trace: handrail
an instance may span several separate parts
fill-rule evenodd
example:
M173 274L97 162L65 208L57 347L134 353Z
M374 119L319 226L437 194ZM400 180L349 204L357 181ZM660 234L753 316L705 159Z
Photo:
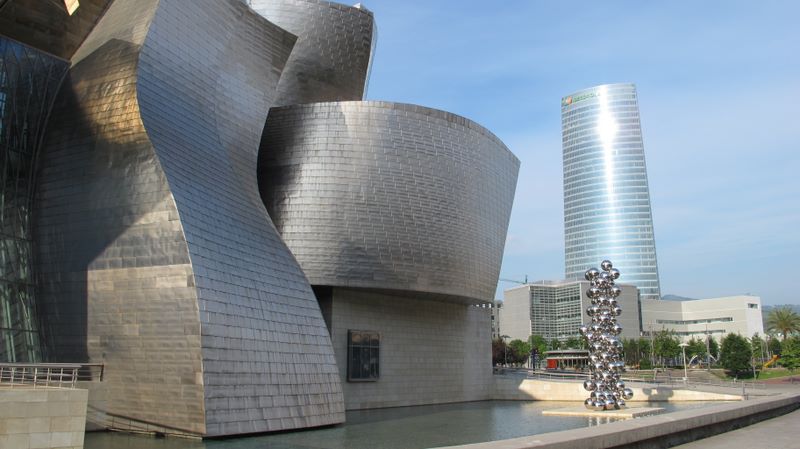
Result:
M20 387L30 388L51 387L74 389L78 381L102 381L104 370L104 365L100 364L41 363L0 363L0 387L7 387L11 388Z
M627 382L637 382L656 386L683 387L711 386L738 389L766 389L766 383L750 380L727 381L720 379L718 382L698 379L690 377L684 382L682 377L672 376L670 372L647 370L646 372L638 371L630 371L621 379ZM575 380L588 378L588 373L574 372L565 372L541 370L533 370L525 368L496 368L494 373L504 373L526 375L530 378L535 378L553 380Z

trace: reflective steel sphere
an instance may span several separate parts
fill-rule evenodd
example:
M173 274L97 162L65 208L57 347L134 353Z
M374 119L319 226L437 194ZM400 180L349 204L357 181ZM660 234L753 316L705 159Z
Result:
M610 261L604 260L601 265L603 272L594 268L587 270L586 277L591 283L585 294L590 298L592 305L585 310L591 318L591 324L580 328L581 334L586 338L590 351L590 379L584 382L584 388L592 392L584 404L596 410L607 410L624 406L626 393L625 384L620 379L621 373L625 371L622 356L623 345L619 337L623 329L616 321L622 310L617 299L623 290L614 284L614 280L620 277L619 270L614 269Z
M623 397L625 400L629 400L633 397L633 393L632 389L628 388L624 388L622 391Z

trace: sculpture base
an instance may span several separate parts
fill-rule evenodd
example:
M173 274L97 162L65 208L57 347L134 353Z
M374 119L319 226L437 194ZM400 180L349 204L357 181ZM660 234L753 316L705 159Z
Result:
M586 409L583 405L579 407L574 407L562 408L542 411L542 415L547 416L570 416L593 417L602 417L628 419L635 418L657 414L663 412L664 408L654 407L633 407L616 410L595 411Z

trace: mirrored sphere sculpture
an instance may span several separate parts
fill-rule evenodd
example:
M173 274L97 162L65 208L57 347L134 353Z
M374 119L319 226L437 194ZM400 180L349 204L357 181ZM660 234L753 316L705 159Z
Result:
M598 411L625 408L625 400L631 399L633 393L620 378L625 369L622 359L623 349L622 342L615 336L620 334L623 328L616 322L622 311L615 298L620 295L622 289L613 282L621 276L618 270L614 269L611 261L605 260L601 264L602 271L595 268L587 270L584 277L592 284L585 294L592 300L593 305L587 308L586 312L592 319L592 326L582 326L579 331L587 341L587 345L590 349L590 379L584 382L584 388L591 393L584 403L587 409Z

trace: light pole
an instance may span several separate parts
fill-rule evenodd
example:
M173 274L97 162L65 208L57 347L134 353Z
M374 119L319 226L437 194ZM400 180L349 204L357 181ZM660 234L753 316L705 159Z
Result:
M706 339L706 347L707 371L711 372L710 371L710 335L708 331L708 325L707 322L705 326L706 328L706 333L705 331Z
M501 338L503 340L504 344L504 367L507 367L507 351L508 347L505 341L507 339L511 337L507 335L502 335Z
M683 376L684 383L686 383L688 378L687 369L686 358L685 349L688 345L688 344L684 342L679 345L682 349L683 358L684 372L684 378Z

